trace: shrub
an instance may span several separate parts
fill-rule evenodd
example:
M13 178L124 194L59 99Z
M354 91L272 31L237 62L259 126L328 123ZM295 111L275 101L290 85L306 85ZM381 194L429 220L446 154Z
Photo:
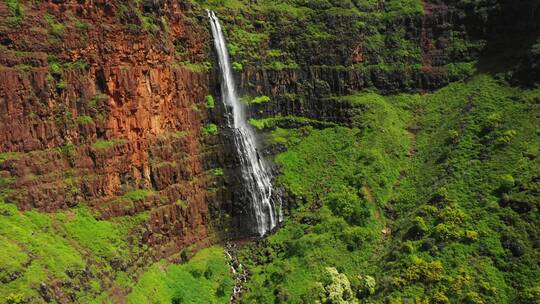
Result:
M455 130L450 130L449 133L449 137L451 142L455 144L456 143L458 142L459 136L459 132Z
M97 150L103 150L108 149L114 146L124 144L126 141L122 139L116 139L112 140L98 140L93 144L92 145L93 148Z
M515 180L513 176L509 174L506 174L499 177L499 190L503 192L507 192L513 188L515 184Z
M72 62L68 62L63 64L64 68L69 69L73 69L81 71L86 71L88 67L88 63L84 60L79 60Z
M223 176L224 174L224 172L223 168L216 168L212 170L212 171L215 177L216 176Z
M476 71L476 70L475 66L476 62L465 62L467 63L461 62L463 63L451 63L447 65L446 66L446 70L447 68L448 75L451 80L455 80L467 78L473 76Z
M132 201L138 201L142 200L151 195L154 194L154 191L149 189L138 189L136 190L130 191L123 195L123 197Z
M460 236L460 230L457 226L453 225L445 224L441 223L441 224L436 225L434 235L435 233L435 238L440 241L446 241L458 239Z
M465 238L469 241L474 242L474 241L478 240L478 232L477 232L473 230L467 230L465 233Z
M410 241L407 241L403 243L401 247L401 251L408 254L413 253L415 249L414 244L414 243Z
M217 135L218 133L218 129L217 125L210 123L203 127L202 127L201 131L203 135L207 136L212 135Z
M508 130L504 132L496 139L496 144L499 145L505 145L509 144L512 140L517 134L518 133L514 130Z
M16 26L22 23L23 20L25 15L25 10L24 5L20 4L19 0L6 0L7 7L10 14L10 16L6 18L7 23L12 26Z
M74 17L72 18L75 28L82 32L87 32L89 29L89 24Z
M376 282L375 278L369 275L360 275L359 277L360 285L359 283L360 290L357 291L362 295L367 296L375 294Z
M467 293L464 303L469 304L483 304L485 303L482 299L480 295L476 292L470 291L472 292Z
M21 72L24 73L29 72L32 68L32 66L31 65L23 64L18 64L15 66L15 70L16 69Z
M90 116L87 115L77 116L77 121L81 124L87 124L93 122L93 118Z
M400 277L392 277L390 283L393 288L400 289L407 285L407 281L404 278ZM400 301L399 303L401 303Z
M443 304L450 303L449 299L448 298L443 292L438 291L436 292L435 292L431 298L431 299L430 303L439 304Z
M540 286L537 286L537 287L525 289L524 291L520 293L519 297L521 301L520 303L527 304L538 304L538 299L540 299Z
M428 228L425 222L424 218L418 216L413 219L413 223L412 227L408 230L407 235L412 238L418 238L424 235L428 232Z
M44 18L50 28L50 33L55 36L60 38L63 34L65 29L65 26L61 23L56 20L54 16L47 14L46 14Z
M501 124L502 122L502 114L498 112L496 112L488 115L486 121L484 125L484 131L487 132L496 130Z
M450 197L448 191L445 187L439 187L429 200L430 204L436 205L440 205L445 202L449 202L450 201Z
M243 65L241 63L237 62L233 62L232 65L232 69L236 71L242 71L243 69Z
M60 79L60 81L58 82L56 86L57 88L62 90L67 88L67 83L64 79Z
M142 16L141 14L140 19L143 29L152 33L156 33L160 31L160 29L159 25L157 25L153 17L151 16Z
M193 63L189 61L182 61L179 65L191 71L197 73L202 73L206 72L210 70L212 66L210 62L207 61L199 63Z
M447 206L438 213L438 218L442 223L449 224L457 225L462 224L465 218L465 214L460 208Z
M181 262L187 262L190 258L192 256L192 252L190 248L184 248L180 253L180 258Z
M13 159L18 159L21 155L21 153L19 152L2 152L4 153L0 153L0 163L1 163L8 160Z
M326 202L334 214L343 218L348 222L355 225L362 225L369 216L369 211L365 205L365 202L359 198L357 194L351 191L351 189L342 188L341 190L330 193L326 199Z
M441 280L444 269L440 261L427 262L419 257L413 256L412 255L410 263L404 274L404 277L407 281L412 282L418 281L426 283L439 281Z
M215 106L215 101L213 96L211 95L207 95L205 98L205 105L207 109L213 109Z
M359 250L365 244L371 240L370 234L361 227L347 227L340 235L340 239L346 244L349 251Z
M24 303L25 299L24 300L24 295L19 293L15 294L16 293L10 293L6 298L6 304L20 304Z
M271 100L268 96L264 96L258 96L254 98L250 101L250 104L257 104L269 102Z
M355 299L352 291L350 282L346 275L338 272L336 268L332 267L326 267L327 276L323 284L322 283L324 292L321 296L322 303L353 303L355 302L348 302Z
M50 62L49 67L49 72L53 75L62 75L63 71L62 66L57 62Z

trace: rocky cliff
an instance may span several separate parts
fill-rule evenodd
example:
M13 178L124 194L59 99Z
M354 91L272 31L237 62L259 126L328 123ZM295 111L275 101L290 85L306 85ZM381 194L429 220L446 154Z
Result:
M190 245L208 241L209 215L205 190L213 175L206 170L204 141L210 140L200 131L207 120L205 98L209 93L209 74L201 63L206 58L209 38L206 30L192 17L190 3L183 1L148 1L141 5L128 1L9 1L0 3L0 146L0 175L5 201L17 204L20 210L36 210L52 213L62 211L83 204L89 206L96 218L111 220L118 217L142 215L146 218L139 228L133 229L131 238L132 246L149 245L149 250L140 254L155 259L167 257ZM61 293L51 297L61 299Z

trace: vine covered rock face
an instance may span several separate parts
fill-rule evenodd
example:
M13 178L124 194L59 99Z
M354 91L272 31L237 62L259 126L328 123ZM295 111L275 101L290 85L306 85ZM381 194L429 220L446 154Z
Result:
M236 195L242 187L238 159L231 144L219 88L219 72L205 8L215 11L222 22L235 79L250 122L261 137L260 155L274 165L274 185L281 191L285 221L272 235L260 240L240 243L233 262L250 274L235 302L248 303L536 303L540 295L538 193L540 33L538 1L354 0L232 0L50 1L0 0L0 248L0 303L145 303L228 303L235 280L219 244L224 240L244 237L245 199Z

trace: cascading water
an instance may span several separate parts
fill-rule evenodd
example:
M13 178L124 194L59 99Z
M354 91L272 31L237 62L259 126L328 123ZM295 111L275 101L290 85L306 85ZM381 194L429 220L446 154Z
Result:
M281 201L279 196L272 197L272 185L271 181L272 177L265 160L260 157L257 148L257 144L254 131L247 121L243 105L240 101L236 93L236 88L231 70L229 56L219 20L213 11L208 11L208 15L211 21L211 26L214 42L218 57L222 78L221 88L223 101L227 112L227 121L228 125L233 131L234 142L240 161L242 177L245 183L245 190L247 193L247 197L251 199L252 209L254 218L257 225L256 230L261 237L275 227L282 220Z

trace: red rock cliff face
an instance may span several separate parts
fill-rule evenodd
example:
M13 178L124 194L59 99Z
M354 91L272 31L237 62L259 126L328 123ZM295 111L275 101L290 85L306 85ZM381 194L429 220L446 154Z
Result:
M148 211L150 215L140 239L152 245L154 258L168 256L182 247L207 239L208 211L205 200L205 178L199 132L205 118L203 102L208 93L209 79L207 72L197 72L177 64L181 61L198 62L206 57L208 32L191 22L189 5L176 1L155 1L153 6L134 9L130 2L112 1L74 1L26 1L23 21L8 20L11 13L4 2L0 2L0 19L12 24L0 28L0 150L6 160L0 163L0 176L8 190L8 199L23 209L37 208L49 212L86 203L104 218L135 214ZM148 19L144 13L159 10L160 19Z

